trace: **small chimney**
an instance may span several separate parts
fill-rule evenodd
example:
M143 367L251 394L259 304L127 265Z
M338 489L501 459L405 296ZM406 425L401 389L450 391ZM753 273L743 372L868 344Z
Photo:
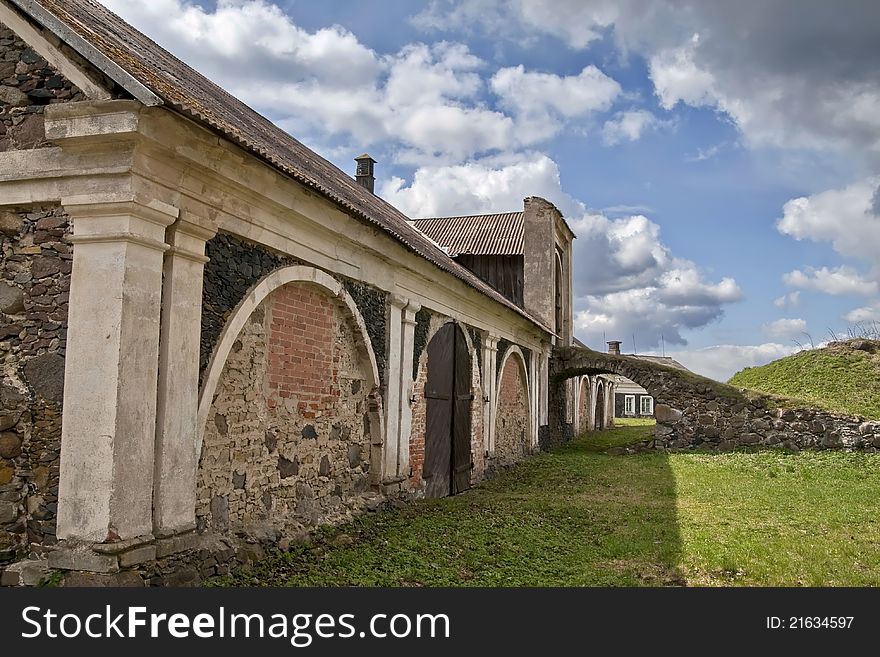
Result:
M374 193L374 186L375 182L374 171L374 166L376 162L371 156L365 153L354 159L357 163L356 174L356 182L363 187L367 189L370 193Z
M608 349L606 353L616 355L620 355L620 349L621 341L607 341Z

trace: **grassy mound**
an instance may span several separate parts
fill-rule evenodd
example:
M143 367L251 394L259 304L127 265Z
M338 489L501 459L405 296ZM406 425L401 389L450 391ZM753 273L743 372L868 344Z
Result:
M873 419L880 419L880 341L860 339L833 343L823 348L800 352L759 367L746 368L733 376L728 383L734 386L747 388L767 393L800 399L820 408L845 414L864 416Z

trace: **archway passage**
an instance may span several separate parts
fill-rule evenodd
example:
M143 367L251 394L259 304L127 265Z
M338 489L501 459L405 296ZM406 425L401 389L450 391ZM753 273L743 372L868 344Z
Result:
M582 377L580 380L580 396L578 409L579 425L578 429L582 432L591 429L591 421L592 413L591 404L590 377Z
M426 484L425 493L427 497L442 497L460 492L470 487L471 454L471 405L473 397L471 390L471 364L466 341L463 334L452 322L441 327L428 346L428 369L425 393L427 405L426 412L425 457L423 469L423 478Z
M525 364L520 349L515 349L505 360L501 373L498 388L496 414L496 430L494 454L496 465L507 466L521 461L530 451L530 434L531 418L529 408L529 397Z
M373 439L378 419L378 401L374 364L359 321L336 283L330 278L319 283L301 279L267 287L254 308L243 304L241 322L229 322L236 330L217 377L208 412L196 482L196 514L198 527L222 532L257 531L272 528L294 531L344 519L351 511L360 509L372 493L381 452ZM296 270L274 276L278 283L304 273Z
M594 425L594 430L600 430L605 428L605 397L604 384L600 381L597 386L595 409L594 416L595 420Z

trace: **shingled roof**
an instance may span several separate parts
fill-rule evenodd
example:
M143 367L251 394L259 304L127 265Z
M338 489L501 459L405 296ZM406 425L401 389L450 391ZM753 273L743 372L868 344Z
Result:
M523 211L517 212L417 219L413 221L414 226L441 246L450 256L455 257L462 254L483 255L523 255Z
M413 227L407 217L395 207L356 184L355 180L220 87L171 54L94 0L10 0L21 10L58 37L136 98L147 105L164 105L208 128L260 158L296 181L313 189L352 215L377 227L410 250L499 303L515 311L548 332L552 331L453 260L439 247Z

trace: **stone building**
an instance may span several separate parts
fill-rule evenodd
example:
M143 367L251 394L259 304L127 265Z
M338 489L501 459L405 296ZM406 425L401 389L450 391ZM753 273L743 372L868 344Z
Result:
M187 570L194 579L226 570L238 558L235 536L254 542L298 535L318 525L341 521L392 496L440 496L458 492L538 448L548 429L548 360L552 347L571 345L571 233L558 210L542 198L528 197L518 219L516 260L506 270L516 281L514 293L492 276L489 265L445 250L396 209L372 193L374 160L359 157L356 181L91 0L0 0L0 355L0 567L26 558L71 571L135 574L137 582L174 583L173 572ZM584 388L590 398L609 393L595 376L569 388L571 414L576 415ZM10 566L2 581L20 584L21 568ZM193 567L188 555L211 554Z

